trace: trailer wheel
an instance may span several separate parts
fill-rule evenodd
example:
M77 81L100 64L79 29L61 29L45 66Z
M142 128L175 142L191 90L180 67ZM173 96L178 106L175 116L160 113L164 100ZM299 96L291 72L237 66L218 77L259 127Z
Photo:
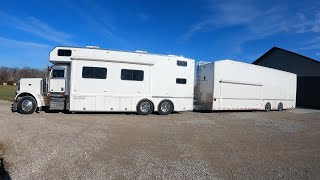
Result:
M266 113L267 112L271 110L271 105L268 101L268 103L266 103L265 108Z
M144 99L140 101L137 105L137 113L140 115L148 115L153 112L154 107L153 106L152 102L151 101L147 99Z
M163 100L159 103L158 108L158 110L159 114L163 115L167 115L171 113L172 113L173 109L173 105L171 101L167 100Z
M282 111L283 109L283 104L280 102L278 105L278 111Z
M22 114L30 114L34 113L37 107L36 106L36 102L34 98L30 96L25 96L20 99L19 99L17 107L18 111Z

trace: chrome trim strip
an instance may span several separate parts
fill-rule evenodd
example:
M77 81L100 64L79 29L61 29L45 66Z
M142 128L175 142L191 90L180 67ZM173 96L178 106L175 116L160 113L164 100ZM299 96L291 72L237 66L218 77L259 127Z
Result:
M260 86L264 86L262 84L256 83L247 82L233 81L223 80L218 81L221 83L239 84L245 85Z

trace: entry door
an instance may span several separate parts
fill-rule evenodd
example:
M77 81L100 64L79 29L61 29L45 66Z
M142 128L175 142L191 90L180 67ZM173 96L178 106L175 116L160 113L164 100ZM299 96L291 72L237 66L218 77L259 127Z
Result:
M52 93L61 93L65 92L66 86L66 67L54 67L54 69L52 70L50 75L49 90Z

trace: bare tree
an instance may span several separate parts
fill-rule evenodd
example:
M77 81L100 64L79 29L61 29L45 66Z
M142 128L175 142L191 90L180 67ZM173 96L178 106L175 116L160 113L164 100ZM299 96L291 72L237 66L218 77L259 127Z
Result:
M11 68L2 66L1 68L0 66L0 84L5 83L13 84L18 82L20 78L42 78L46 77L47 72L47 68L41 69L27 67L19 68Z

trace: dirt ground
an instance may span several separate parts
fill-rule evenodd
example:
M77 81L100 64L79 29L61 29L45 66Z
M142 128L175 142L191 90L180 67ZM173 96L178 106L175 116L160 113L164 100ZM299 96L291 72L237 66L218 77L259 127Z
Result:
M318 179L320 175L320 111L303 109L286 110L281 112L231 112L197 113L188 112L162 116L158 115L140 116L133 114L89 114L37 113L30 115L24 115L10 112L10 102L0 102L0 155L4 158L6 168L12 179Z

